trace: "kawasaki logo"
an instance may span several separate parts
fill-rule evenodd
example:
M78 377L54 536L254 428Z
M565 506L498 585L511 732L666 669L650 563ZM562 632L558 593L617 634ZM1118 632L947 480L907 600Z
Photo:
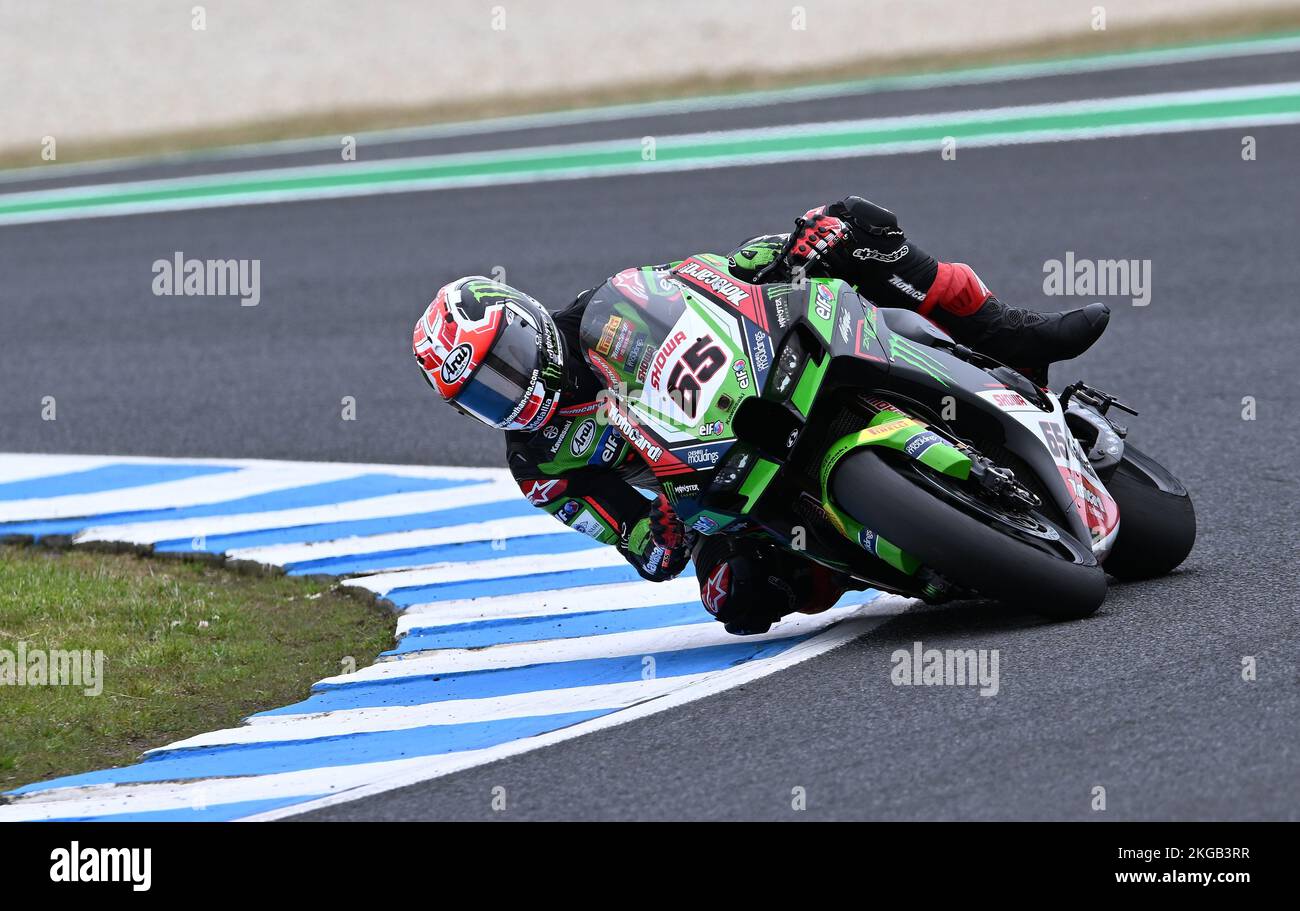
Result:
M704 286L709 288L721 296L734 306L739 306L749 301L750 296L747 290L729 279L698 263L689 262L681 267L680 274L694 279Z

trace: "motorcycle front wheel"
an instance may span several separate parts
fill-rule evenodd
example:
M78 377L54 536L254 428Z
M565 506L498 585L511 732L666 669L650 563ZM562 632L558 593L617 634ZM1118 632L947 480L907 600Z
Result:
M1052 619L1079 619L1093 614L1104 601L1107 589L1105 576L1090 550L1038 511L1006 512L980 502L956 482L904 457L886 459L866 447L844 457L831 478L830 490L839 508L953 584L984 596L1025 608Z

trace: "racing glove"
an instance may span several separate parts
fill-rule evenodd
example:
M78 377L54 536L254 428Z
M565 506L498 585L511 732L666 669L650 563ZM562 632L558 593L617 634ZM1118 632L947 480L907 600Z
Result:
M791 238L790 257L793 266L802 267L805 272L827 252L842 242L849 231L849 226L840 218L828 213L828 206L820 206L810 210L796 220L796 226Z
M695 535L693 531L685 528L664 494L660 493L652 504L647 515L635 524L620 549L644 579L657 582L673 579L680 574L689 560Z
M850 196L828 205L820 214L821 219L833 219L843 226L833 243L826 243L820 253L813 247L818 274L841 279L854 286L859 292L878 305L918 309L935 279L938 265L936 260L909 241L892 212L861 197Z
M849 196L826 207L827 214L843 221L847 225L846 239L836 252L836 259L850 258L861 263L875 262L885 264L896 263L908 255L909 250L906 237L894 213L861 197Z

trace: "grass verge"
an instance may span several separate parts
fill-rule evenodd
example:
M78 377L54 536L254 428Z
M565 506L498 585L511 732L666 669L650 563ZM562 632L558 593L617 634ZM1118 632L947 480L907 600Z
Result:
M303 699L314 681L345 670L348 657L363 667L393 642L395 614L333 588L327 582L237 572L211 564L81 550L57 550L0 545L0 792L48 778L134 762L142 751L206 731L235 725L247 714ZM5 684L5 650L16 660L23 641L30 668L36 650L85 650L103 652L102 693L88 697L85 687Z

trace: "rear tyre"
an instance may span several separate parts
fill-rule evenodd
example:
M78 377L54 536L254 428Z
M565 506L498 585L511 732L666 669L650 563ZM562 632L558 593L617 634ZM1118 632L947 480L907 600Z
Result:
M1181 564L1189 554L1195 542L1196 530L1195 512L1188 493L1181 483L1156 462L1134 447L1126 445L1124 458L1105 482L1106 488L1119 507L1120 523L1117 537L1104 563L1104 570L1120 580L1141 580L1165 575Z
M975 518L912 481L868 448L846 455L831 478L831 490L837 505L851 516L952 582L988 597L1029 609L1051 619L1079 619L1093 614L1104 601L1107 592L1105 576L1088 549L1075 547L1073 561L1041 549Z

